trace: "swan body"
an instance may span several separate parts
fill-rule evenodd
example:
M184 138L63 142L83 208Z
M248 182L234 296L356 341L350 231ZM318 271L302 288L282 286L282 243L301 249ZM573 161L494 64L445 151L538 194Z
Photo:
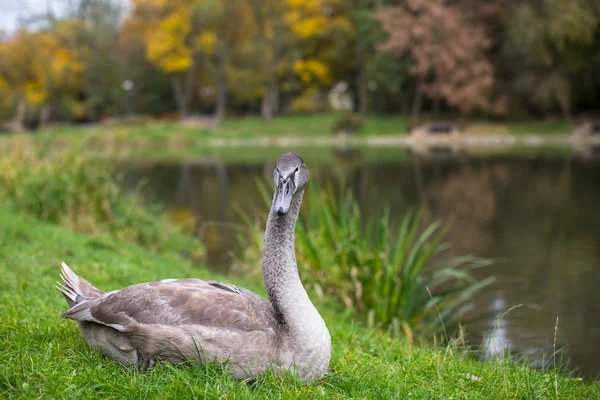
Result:
M63 263L61 277L64 283L59 287L70 307L61 317L77 321L82 337L91 347L101 350L109 357L128 366L150 367L159 359L170 362L194 361L200 363L228 361L232 377L240 379L254 377L268 370L295 372L302 381L310 382L321 378L327 371L331 353L331 338L325 323L305 291L298 275L294 247L294 231L304 189L308 181L308 171L301 157L293 153L286 153L279 159L274 174L276 188L266 227L263 249L263 276L270 302L248 290L231 284L209 280L193 279L167 279L133 285L120 290L106 293L94 287Z

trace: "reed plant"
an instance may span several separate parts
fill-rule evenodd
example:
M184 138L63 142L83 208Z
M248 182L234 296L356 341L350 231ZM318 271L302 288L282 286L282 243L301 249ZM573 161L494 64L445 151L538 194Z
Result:
M495 281L492 276L479 281L474 277L473 270L491 265L491 260L472 256L452 257L447 254L451 244L444 241L446 230L439 221L428 225L423 223L421 212L406 212L397 228L391 225L389 210L384 210L379 216L363 217L357 201L351 191L343 190L337 194L330 188L319 188L314 185L307 190L304 207L296 226L296 253L299 271L305 284L316 296L334 298L341 306L355 310L368 324L386 327L396 335L403 333L409 338L437 335L461 325L463 316L473 308L472 296ZM260 252L263 222L257 222L243 215L251 235L242 235L241 240L245 243L241 261L236 262L237 268L245 268L245 273L252 273L260 263ZM266 200L270 202L265 187L260 185Z
M43 146L29 146L16 146L10 153L0 158L0 199L8 203L15 209L35 216L41 220L65 225L78 232L96 236L103 235L108 236L118 241L130 241L154 250L183 252L196 257L203 255L203 248L198 240L179 233L177 229L170 225L159 206L142 201L137 191L128 192L124 189L123 178L112 163L87 157L84 152L67 151L58 156L52 152L45 152Z

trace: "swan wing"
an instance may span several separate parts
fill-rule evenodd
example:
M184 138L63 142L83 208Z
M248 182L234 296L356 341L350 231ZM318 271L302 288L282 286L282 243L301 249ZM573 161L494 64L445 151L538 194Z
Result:
M165 280L133 285L120 290L81 302L63 314L64 318L100 323L126 333L132 324L172 326L191 326L198 325L209 328L223 329L241 332L260 331L271 335L275 332L276 320L272 307L266 300L252 292L231 284L215 281L196 279L183 279L179 280Z

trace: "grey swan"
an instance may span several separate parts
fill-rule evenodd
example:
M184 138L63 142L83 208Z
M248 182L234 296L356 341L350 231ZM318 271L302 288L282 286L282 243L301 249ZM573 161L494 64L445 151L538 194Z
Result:
M175 363L190 361L201 363L228 362L232 376L237 379L254 378L271 368L276 372L289 371L296 374L301 381L312 382L321 378L327 371L331 355L331 337L325 322L309 298L301 282L297 268L294 245L294 232L304 191L309 179L309 172L303 159L298 154L288 153L279 158L273 174L276 189L267 221L262 252L262 274L270 302L255 293L234 285L210 280L192 279L167 279L132 285L116 291L105 293L74 273L66 264L62 262L62 283L58 288L64 295L70 308L61 317L77 321L82 337L93 348L100 350L107 356L125 365L143 368L152 367L157 359Z

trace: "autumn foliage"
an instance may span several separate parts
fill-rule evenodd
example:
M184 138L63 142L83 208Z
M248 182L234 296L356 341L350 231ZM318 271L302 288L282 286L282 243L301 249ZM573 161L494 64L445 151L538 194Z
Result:
M0 36L0 119L16 121L16 130L33 121L42 124L48 119L84 121L133 112L155 115L178 112L184 119L192 113L213 113L219 122L228 112L261 113L266 121L283 112L316 112L328 109L328 93L344 88L357 112L397 112L444 111L491 116L539 116L559 114L569 118L573 113L600 110L600 3L587 0L525 0L517 2L494 0L132 0L127 11L115 0L70 0L71 10L60 17L52 15L33 16L18 29Z
M493 65L489 58L489 51L492 44L481 11L473 8L471 2L449 2L442 0L407 0L404 5L383 10L376 15L383 27L389 34L389 38L379 46L380 50L391 54L396 57L408 57L413 63L410 69L410 73L423 79L423 89L431 98L440 97L445 99L450 106L466 111L477 109L503 112L505 108L491 97L495 82Z

